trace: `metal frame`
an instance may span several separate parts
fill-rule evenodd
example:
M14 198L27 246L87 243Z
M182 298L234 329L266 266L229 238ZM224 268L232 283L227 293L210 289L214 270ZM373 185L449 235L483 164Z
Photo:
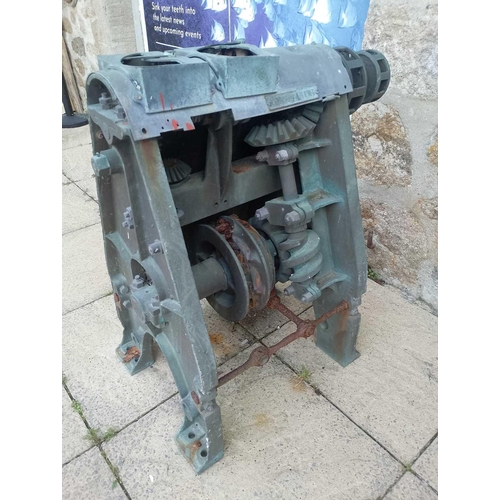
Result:
M236 371L263 364L279 348L297 338L310 336L318 326L317 345L344 367L359 355L355 347L360 320L358 309L366 284L366 263L349 116L352 66L357 72L365 58L371 64L369 73L377 82L362 80L362 86L354 89L357 99L369 87L371 98L381 96L382 69L388 70L387 60L376 52L350 66L339 52L324 46L301 46L261 50L245 44L228 44L206 49L184 49L171 52L102 57L99 71L90 75L87 84L89 118L94 154L92 162L97 184L107 264L115 297L117 312L125 332L116 353L133 376L154 363L152 345L155 340L168 361L179 390L185 418L175 440L198 474L215 463L223 456L222 422L216 399L217 387L232 377L218 380L215 360L198 298L227 288L250 287L241 296L261 307L274 307L299 325L297 332L275 346L252 353L252 359ZM189 165L180 164L181 183L170 185L159 144L163 134L184 129L187 134L199 126L207 129L205 170L191 174ZM184 240L183 228L264 196L268 200L251 221L261 234L244 221L222 217L214 230L202 225L193 238L208 238L232 264L228 266L220 252L194 266L195 243ZM312 301L317 321L304 322L277 302L273 294L275 258L284 264L275 271L278 281L295 280L290 292L305 301ZM233 129L247 121L269 116L277 116L275 124L249 134L248 141L259 155L232 161ZM246 81L237 80L246 60L254 70ZM230 279L242 261L246 270L237 286ZM219 312L238 318L247 305L230 310L218 307ZM191 79L189 95L182 95L182 83ZM237 56L251 50L252 57L227 57L228 50ZM301 190L295 185L294 170L299 169ZM268 144L263 151L255 146L260 140ZM217 231L228 240L217 243ZM289 142L278 144L285 135ZM282 189L283 196L271 197ZM374 67L381 60L380 72Z

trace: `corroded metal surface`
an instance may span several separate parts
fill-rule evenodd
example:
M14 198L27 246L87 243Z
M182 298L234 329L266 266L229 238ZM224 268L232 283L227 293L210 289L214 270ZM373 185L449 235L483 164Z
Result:
M271 346L267 346L261 345L252 351L247 361L232 371L219 378L218 388L250 368L257 366L262 366L268 362L272 355L292 342L300 338L307 338L313 335L317 326L336 314L349 309L349 304L344 300L335 308L325 313L315 320L303 320L281 302L281 300L274 289L269 301L267 307L278 311L297 325L297 329L277 343Z

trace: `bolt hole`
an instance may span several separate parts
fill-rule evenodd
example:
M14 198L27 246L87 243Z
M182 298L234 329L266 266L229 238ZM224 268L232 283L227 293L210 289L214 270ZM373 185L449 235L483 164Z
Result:
M195 436L196 435L192 432L191 431L188 435L189 440L190 439L193 439Z
M200 454L202 457L206 457L207 456L207 452L206 450L202 450L200 453Z
M167 122L170 122L169 118L168 120L167 118Z
M162 125L161 129L164 130L164 127Z
M229 200L224 200L223 202L225 205L228 201Z
M142 128L142 133L146 134L147 133L147 129L146 128Z
M218 205L217 201L215 204L215 207L219 206Z

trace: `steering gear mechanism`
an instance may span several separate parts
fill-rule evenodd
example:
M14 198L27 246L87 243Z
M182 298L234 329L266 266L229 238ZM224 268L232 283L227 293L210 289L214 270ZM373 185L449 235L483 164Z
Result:
M118 316L123 326L123 338L116 352L132 376L154 363L153 340L158 344L169 363L181 396L185 419L175 440L198 474L217 462L223 454L221 413L216 400L217 388L250 367L263 365L279 349L298 339L316 334L316 345L344 367L357 358L356 340L360 322L358 307L366 287L367 270L349 116L365 103L379 99L388 88L390 77L389 63L381 53L315 45L260 49L242 42L189 49L100 57L98 71L90 75L87 82L88 109L93 148L92 164L96 177L107 264L114 292ZM275 345L255 347L244 364L218 379L215 359L199 302L204 297L219 314L233 323L267 307L278 311L296 324L297 330ZM289 283L284 293L306 303L312 302L317 320L304 321L282 304L274 288L277 282Z

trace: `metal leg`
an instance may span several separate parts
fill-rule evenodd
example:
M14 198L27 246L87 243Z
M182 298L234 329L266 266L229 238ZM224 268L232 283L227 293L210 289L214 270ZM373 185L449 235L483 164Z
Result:
M312 228L321 238L320 244L323 262L322 276L330 275L330 285L321 291L323 295L313 302L316 318L334 307L343 299L349 303L349 312L345 312L329 319L318 327L316 335L318 346L342 366L346 366L357 358L359 354L355 347L360 324L360 315L357 309L361 302L362 294L366 291L367 265L357 185L347 99L345 95L328 103L314 131L314 140L324 142L325 146L314 150L302 152L299 158L303 191L313 193L320 189L337 198L337 202L316 211L312 223Z
M157 141L151 140L135 143L125 136L122 141L115 141L114 147L93 156L93 166L96 176L108 267L113 287L119 317L124 327L124 336L117 352L132 375L153 364L152 345L153 338L157 342L169 364L181 397L185 418L175 441L198 474L215 463L223 456L222 428L220 410L216 402L217 373L216 363L205 324L192 271L164 167L162 163Z

